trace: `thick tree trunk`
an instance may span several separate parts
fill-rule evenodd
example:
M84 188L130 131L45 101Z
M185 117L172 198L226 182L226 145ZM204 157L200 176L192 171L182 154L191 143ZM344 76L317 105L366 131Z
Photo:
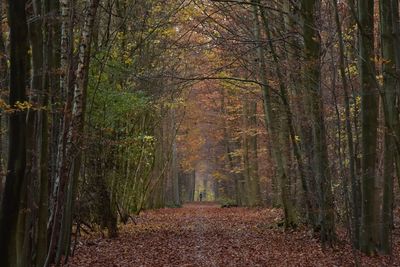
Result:
M334 218L334 205L328 156L326 140L326 133L325 124L323 116L323 110L321 82L320 63L320 39L317 32L317 26L315 14L318 8L319 1L313 0L302 0L303 24L303 35L305 46L305 85L307 88L309 101L311 110L314 154L314 165L319 197L320 212L321 242L331 244L335 240Z
M379 242L378 207L376 184L377 133L378 123L378 91L375 79L374 46L374 0L364 0L358 1L359 5L360 41L359 55L360 73L362 96L362 102L361 106L362 112L362 222L360 238L360 247L363 252L369 254L374 254L378 248Z
M298 37L292 37L285 46L286 58L289 62L298 64L290 67L288 74L288 79L291 83L288 83L287 93L283 93L282 89L285 89L285 86L280 86L282 100L285 106L285 110L287 115L290 135L293 149L293 153L297 164L303 192L303 198L306 205L307 218L307 222L315 228L317 227L318 209L318 204L314 201L315 197L313 188L315 188L313 178L313 173L310 164L306 164L306 160L312 158L312 147L311 132L306 119L309 113L306 107L308 103L305 99L304 89L302 85L303 81L301 73L295 69L299 68L302 61L301 52L304 46ZM285 31L288 32L296 31L301 21L299 11L299 1L284 0L283 9L286 13L284 16ZM293 94L293 99L299 99L302 101L293 101L293 110L289 102L289 93ZM299 127L294 123L296 120L300 120ZM302 208L303 204L298 202L297 206ZM270 45L272 44L272 39L268 37ZM268 22L263 18L265 26ZM282 77L284 72L280 71ZM300 117L296 118L295 114ZM275 63L278 60L274 59Z
M392 28L393 34L392 36L395 48L400 46L400 23L399 6L399 2L392 0L391 3L391 9ZM397 176L399 186L400 188L400 126L395 129L395 134L394 138L396 147L395 159ZM398 104L400 101L400 94L399 90L400 82L400 53L399 49L395 49L394 53L395 55L395 59L396 79L397 83L396 84L397 88L395 98ZM400 118L397 114L396 120L400 122Z
M26 92L26 88L28 57L28 35L27 22L25 10L25 0L14 0L8 1L9 9L10 45L10 105L16 110L10 115L9 128L9 151L7 172L0 216L0 265L6 267L10 266L14 267L19 256L17 249L16 239L17 223L20 210L19 202L22 197L21 193L24 182L26 159L26 111L18 106L17 102L22 103L27 102Z
M391 9L392 5L392 1L398 0L380 0L381 33L383 65L382 67L384 80L383 85L383 106L385 118L384 162L384 167L383 174L384 178L382 211L381 216L382 225L381 226L381 239L380 241L381 251L387 254L391 252L391 236L393 225L393 197L394 171L396 139L397 130L399 126L398 117L398 113L396 109L396 98L398 87L398 81L396 78L396 60L395 49L394 28Z

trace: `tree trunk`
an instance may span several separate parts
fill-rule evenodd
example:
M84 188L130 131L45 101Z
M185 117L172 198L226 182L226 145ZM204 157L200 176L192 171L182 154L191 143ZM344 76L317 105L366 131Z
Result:
M27 22L25 10L25 0L13 0L8 2L9 9L10 45L10 105L16 110L10 115L9 128L9 139L8 166L0 216L0 265L5 267L12 266L16 266L16 260L19 256L17 249L16 236L18 216L20 211L19 202L22 197L21 192L24 181L26 161L26 110L18 106L17 102L24 103L27 101L26 92L26 86L28 58L28 35Z
M176 124L176 112L174 108L172 108L171 113L171 117L172 139L172 156L171 163L172 187L173 199L173 203L175 207L180 207L181 205L180 192L179 182L178 167L178 161L176 137L177 133Z
M307 211L309 218L312 217L312 206L303 166L302 157L300 153L300 149L296 138L291 109L290 105L284 77L281 68L278 55L272 41L272 36L266 14L264 8L260 7L261 16L269 46L276 68L276 72L279 82L279 90L278 109L282 115L282 118L276 123L280 124L279 131L279 148L274 149L279 149L283 159L284 176L281 176L281 183L282 202L284 203L285 213L285 221L286 227L295 227L297 218L296 217L295 204L294 204L290 195L290 189L288 163L288 156L285 156L285 150L290 151L289 138L292 143L294 154L296 159L304 193L305 195Z
M315 14L318 8L319 1L313 0L302 0L303 24L303 35L305 46L305 84L311 109L314 156L314 166L319 197L320 213L321 239L322 243L327 243L331 245L335 238L334 219L334 205L328 156L326 140L326 132L323 114L322 91L321 85L320 60L320 37L318 36L316 18Z
M8 69L6 53L7 53L6 48L4 34L3 19L0 19L0 24L1 22L0 29L0 89L1 94L8 86ZM5 117L2 113L0 116L0 174L0 202L1 202L3 190L3 179L5 175L5 157L4 153L5 153L3 146L3 137L2 128ZM3 1L0 1L0 14L5 13L3 12L4 6Z
M399 48L400 44L400 26L399 5L399 1L391 1L391 11L393 38L394 46ZM395 134L394 138L396 147L395 159L397 176L399 186L400 188L400 126L395 129ZM394 53L395 55L395 61L397 88L395 98L398 104L400 102L400 95L399 91L400 79L400 53L399 49L395 49ZM399 116L396 116L397 121L400 121Z
M394 148L396 147L395 142L396 132L399 126L398 119L398 114L396 108L396 94L398 87L396 76L396 63L394 34L394 28L391 9L393 0L381 0L380 3L382 54L383 62L382 70L384 79L383 84L383 106L385 118L384 160L384 168L383 172L384 179L382 211L381 216L382 225L381 226L381 239L380 241L381 251L387 254L391 253L391 236L393 225L393 185L395 152Z
M246 99L243 104L243 124L245 127L243 134L243 145L244 153L243 157L244 163L245 180L246 200L246 206L253 207L261 205L261 199L260 192L258 171L257 154L257 146L256 123L256 115L257 105L254 100Z
M374 50L374 0L358 1L359 6L360 40L359 57L362 100L361 106L362 112L362 222L360 238L360 247L363 252L370 255L376 253L379 243L378 209L376 185L376 162L378 115L378 92L375 79Z
M43 39L42 28L43 21L42 10L42 2L39 0L32 1L33 9L33 13L28 25L29 29L29 35L31 51L31 74L32 74L30 86L29 101L34 107L28 110L27 119L27 132L29 133L26 140L27 158L24 194L23 200L20 207L28 212L21 213L19 220L21 221L20 250L24 252L20 258L19 266L26 266L30 260L32 254L36 254L36 247L30 246L36 238L33 233L32 229L36 229L37 225L37 217L38 211L37 206L40 205L38 194L33 194L38 191L40 173L42 133L42 129L40 117L41 110L45 109L41 100L45 97L43 89L44 73Z
M285 227L291 227L296 225L296 216L293 203L291 202L288 172L286 164L287 160L285 157L285 147L287 143L285 140L290 136L287 131L287 122L285 114L283 118L278 118L273 110L273 106L282 111L282 107L280 101L276 101L271 96L270 88L266 74L267 69L265 56L264 54L264 50L261 45L261 27L259 19L259 9L256 1L254 1L253 9L254 23L254 30L255 40L257 43L257 54L259 61L259 74L263 84L262 89L263 93L265 121L267 129L271 137L272 142L271 145L272 154L276 165L277 173L277 178L281 193L281 199L285 214ZM283 125L285 127L279 127ZM285 131L283 133L279 131Z
M91 42L94 22L99 4L99 0L90 0L88 3L88 10L85 17L85 22L82 30L79 48L79 56L77 69L75 73L76 77L74 84L74 91L72 105L71 121L67 127L66 141L61 149L63 153L59 166L59 182L57 196L54 204L55 206L54 210L52 231L48 253L45 266L48 266L54 262L57 244L61 235L61 224L63 220L63 216L65 207L65 200L68 182L72 177L71 168L74 162L76 155L80 153L82 142L83 134L84 116L89 65L90 61ZM80 166L74 166L74 168L80 168ZM65 120L63 125L67 126Z
M356 176L355 169L355 159L353 139L353 133L351 123L351 116L350 103L349 88L345 68L346 70L345 57L345 48L343 38L343 36L337 2L336 0L332 0L333 5L335 14L335 19L339 45L339 65L343 88L344 92L345 102L345 110L346 126L347 140L349 163L349 168L351 185L352 191L351 189L352 201L351 205L352 211L351 217L352 229L352 238L354 247L359 248L360 222L360 205L361 207L360 199L360 195L361 189Z

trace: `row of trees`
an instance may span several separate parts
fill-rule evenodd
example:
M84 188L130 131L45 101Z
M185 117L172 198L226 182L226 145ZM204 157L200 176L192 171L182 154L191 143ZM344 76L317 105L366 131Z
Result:
M174 25L181 23L183 19L176 15L187 6L186 1L140 1L90 0L86 1L14 0L1 2L1 13L5 18L1 24L1 64L2 86L3 90L2 113L2 143L9 151L1 154L2 164L6 164L0 184L1 205L0 222L0 266L48 266L66 261L70 255L80 233L106 228L110 238L118 235L117 221L126 223L144 208L179 206L176 137L181 90L187 83L175 82L169 77L186 66L178 64L182 53L177 49L177 35Z
M192 93L191 101L198 102L202 98L203 111L210 115L206 118L200 113L197 124L213 124L212 132L203 126L204 147L214 146L214 150L198 149L215 167L213 175L218 195L239 205L256 206L269 201L283 208L285 216L284 225L291 229L304 221L319 232L323 244L333 244L337 238L335 233L338 225L346 225L354 247L368 254L391 253L395 180L398 175L399 98L399 9L397 1L270 1L254 0L250 1L216 1L199 3L194 24L201 24L195 31L201 37L197 44L203 48L201 57L206 57L209 64L199 70L198 76L192 78L201 82L196 94ZM185 133L189 141L199 133ZM182 144L184 152L190 144ZM223 120L215 120L215 112L219 117ZM193 126L193 121L185 123ZM194 167L198 159L194 158Z

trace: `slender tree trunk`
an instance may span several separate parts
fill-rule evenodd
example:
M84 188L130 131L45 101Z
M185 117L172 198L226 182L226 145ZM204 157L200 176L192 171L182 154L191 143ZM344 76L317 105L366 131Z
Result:
M50 200L50 204L49 235L50 238L45 262L44 266L48 266L54 262L56 254L56 245L58 242L61 227L62 213L60 209L64 204L65 199L64 195L64 191L67 184L66 180L61 180L61 174L66 155L66 149L68 128L71 120L73 90L72 86L75 78L73 71L74 67L73 60L73 48L74 28L73 24L74 8L73 10L74 0L60 0L61 22L60 67L62 71L60 82L59 92L52 92L53 98L57 100L57 94L61 94L65 104L63 116L62 118L54 114L53 119L52 134L53 142L52 146L59 145L56 153L53 146L52 160L56 162L53 170L52 191L52 197Z
M60 136L62 133L64 104L68 101L65 93L69 75L68 66L72 64L72 42L68 41L73 38L73 26L71 22L73 14L70 10L71 1L67 0L61 1L45 0L46 18L47 23L45 25L47 34L45 42L50 56L48 59L49 79L49 100L51 103L51 109L50 148L49 153L50 163L50 168L49 173L50 177L57 177L57 171L58 155L60 144ZM50 181L50 188L54 187L55 181ZM63 6L61 13L60 4Z
M279 109L282 114L282 118L280 121L281 126L279 131L280 139L279 146L284 159L287 161L287 157L283 156L285 155L284 149L290 150L288 139L292 142L294 153L296 159L306 201L307 211L310 220L312 221L313 213L311 199L309 194L310 194L306 180L302 158L298 142L296 139L295 129L293 123L292 113L290 105L284 76L280 66L279 57L272 41L272 36L266 14L264 8L260 7L261 16L269 46L276 67L276 71L279 82L279 92L280 100L278 101L281 108ZM287 164L285 164L286 179L282 180L283 184L281 187L282 194L286 195L281 200L286 202L287 211L285 211L287 219L286 224L287 227L294 227L296 224L295 204L292 202L290 194L290 183L287 181L289 177L289 173Z
M353 133L351 123L351 115L350 104L349 87L346 75L345 52L345 48L343 38L343 36L337 2L336 0L332 0L333 5L335 14L335 19L339 45L339 65L345 99L345 110L346 126L347 140L349 163L349 167L351 186L352 201L351 205L352 209L351 219L352 225L353 243L354 247L359 248L360 222L360 195L361 189L356 176L355 169L355 159L353 137Z
M88 14L89 16L85 22L84 27L88 26L88 28L84 28L82 32L78 68L75 73L74 90L74 100L76 100L76 94L77 86L81 88L82 92L82 101L80 113L78 120L77 131L79 135L83 135L85 131L85 120L87 91L90 60L90 53L92 44L92 40L96 25L95 23L96 19L96 14L93 14L94 18L88 18L92 15L91 12L97 12L97 6L93 7L99 3L93 3L100 1L95 0L86 8L89 8ZM58 243L56 259L56 263L59 264L62 256L65 256L65 260L66 262L69 256L74 208L74 204L78 185L78 181L80 174L83 154L81 148L79 148L74 156L67 188L67 192L65 202L65 207L63 213L63 219L61 230L61 235ZM82 148L83 144L80 136L78 142ZM111 231L116 233L110 235L113 237L117 235L115 229ZM85 65L82 70L79 70L79 66ZM87 50L83 52L82 47ZM85 36L85 34L90 34L90 36ZM93 22L88 20L93 19ZM83 76L79 76L80 73Z
M40 180L40 162L41 152L40 147L42 135L41 131L40 110L45 109L42 107L43 89L43 67L44 67L42 26L43 22L42 15L42 2L39 0L32 1L33 11L32 18L29 23L29 35L32 54L31 59L31 74L32 74L30 86L29 101L34 107L28 110L27 119L27 132L30 133L27 137L26 141L27 157L26 171L24 189L24 197L21 203L21 208L27 211L20 214L20 250L23 254L19 258L19 266L26 266L30 262L32 254L36 254L35 247L30 246L36 238L32 229L36 229L37 225L37 219L38 209L34 202L38 203L38 194L36 194Z
M243 106L243 125L245 125L245 129L243 133L244 161L245 168L246 188L247 201L246 206L253 207L261 205L261 196L260 191L258 170L257 153L257 136L256 129L257 123L256 119L257 105L255 101L251 99L245 99Z
M63 154L59 167L59 182L57 196L55 203L52 232L50 241L49 250L46 261L45 266L48 266L55 261L56 246L61 235L61 224L63 220L66 193L71 173L71 168L76 156L80 151L82 143L83 134L84 116L88 75L90 60L91 42L94 22L99 4L99 0L90 0L88 3L84 26L83 26L79 48L79 56L77 69L75 73L76 77L74 84L74 91L72 105L71 121L69 125L66 137L65 148L62 148ZM74 166L74 168L80 168L80 166Z
M262 202L260 188L260 182L258 162L258 145L257 141L258 137L257 130L257 103L254 99L250 104L250 115L249 119L251 130L251 135L249 140L249 144L250 152L249 150L250 162L250 169L251 177L250 177L252 196L251 206L261 206Z
M176 137L177 132L176 125L176 110L172 107L171 113L171 117L172 139L172 151L171 168L172 182L173 202L174 206L179 207L180 207L182 203L181 204L179 185L178 165L178 161Z
M242 152L243 170L243 183L244 191L245 195L243 199L243 204L246 206L251 206L251 199L253 194L251 191L251 179L250 160L249 149L250 151L249 144L249 123L248 116L249 100L245 99L242 103L242 126L243 124L241 143Z
M231 139L228 130L228 126L226 120L228 113L227 115L226 104L226 90L222 88L221 107L221 112L224 118L223 121L223 130L224 144L226 156L228 163L228 165L234 180L234 194L235 204L238 206L242 206L242 193L240 189L239 182L239 174L232 171L235 169L235 165L234 160L231 153L232 153L231 144L230 146Z
M257 53L259 60L259 73L263 86L262 85L264 102L265 123L272 140L276 140L280 141L271 143L272 153L274 160L276 164L278 180L281 193L281 198L285 213L285 227L291 227L296 225L296 217L294 207L291 201L289 184L288 179L288 175L285 156L285 141L289 136L288 132L282 133L278 132L281 130L287 129L287 127L280 127L282 123L273 111L273 106L276 105L278 110L282 110L279 101L276 104L271 96L270 88L266 74L267 69L265 56L264 54L264 50L261 45L261 27L259 19L259 12L258 1L253 1L254 30L255 38L257 45ZM284 124L286 124L286 117L284 117ZM283 140L279 135L284 135Z
M5 43L3 23L3 19L0 19L0 89L0 93L3 93L4 89L8 87L8 69L6 53L7 54ZM3 129L4 125L3 124L5 116L2 114L0 114L0 202L1 202L3 190L3 179L6 175L5 170L6 169L4 165L5 164L5 160L3 144ZM3 1L0 1L0 14L3 14L4 6Z
M48 216L49 178L49 167L52 168L51 164L49 164L49 138L48 111L48 106L50 90L50 85L54 75L53 72L56 72L57 65L53 63L55 56L51 43L53 39L55 26L53 22L55 21L54 15L50 12L57 10L50 4L50 0L44 0L42 4L42 10L41 12L43 20L42 25L43 39L42 48L43 52L42 81L42 94L40 97L40 102L43 108L39 109L38 120L38 128L40 132L40 141L38 144L38 150L40 155L39 164L40 168L39 173L40 182L39 180L39 200L37 238L36 251L36 266L42 266L45 262L47 252L48 240L47 224L48 220Z

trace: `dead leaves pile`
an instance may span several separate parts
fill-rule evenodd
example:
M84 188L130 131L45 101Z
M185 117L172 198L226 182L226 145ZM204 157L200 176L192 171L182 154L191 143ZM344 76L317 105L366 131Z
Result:
M114 240L104 239L93 239L82 240L68 266L112 267L141 266L268 266L354 266L356 261L360 261L362 266L400 266L400 235L398 228L394 235L394 243L395 249L392 257L367 257L354 253L349 245L344 242L334 248L323 250L317 239L306 229L285 232L281 228L273 227L281 216L280 211L272 209L257 209L235 208L223 209L213 205L188 205L180 209L166 209L145 212L137 219L137 225L131 224L121 228L120 237Z

